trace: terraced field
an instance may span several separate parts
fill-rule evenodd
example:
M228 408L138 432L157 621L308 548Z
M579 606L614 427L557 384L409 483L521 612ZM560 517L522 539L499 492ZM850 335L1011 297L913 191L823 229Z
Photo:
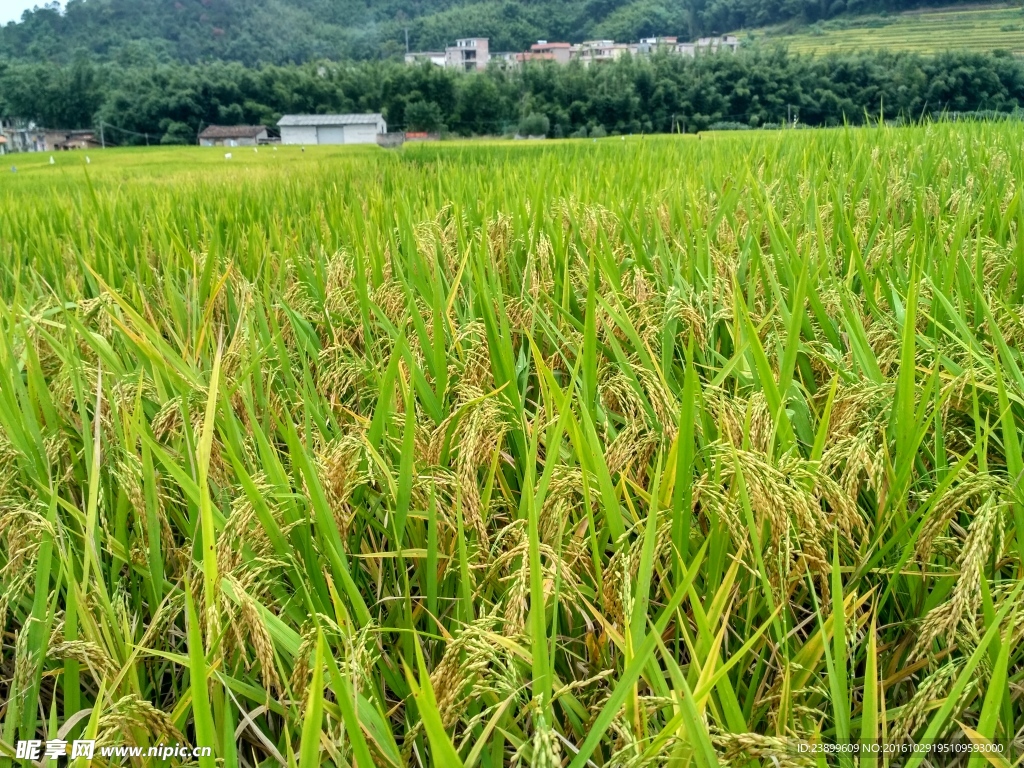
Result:
M1007 50L1017 55L1024 55L1024 13L1019 5L1011 6L1000 5L977 8L960 7L887 16L866 16L848 19L841 18L808 26L785 25L737 33L745 39L784 43L793 53L821 53L877 49L910 51L923 54L938 53L949 50L966 50L984 52Z

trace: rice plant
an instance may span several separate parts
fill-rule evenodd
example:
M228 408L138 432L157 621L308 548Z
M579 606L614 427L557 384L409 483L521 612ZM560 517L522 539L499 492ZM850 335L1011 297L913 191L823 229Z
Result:
M0 186L0 748L11 763L19 740L79 739L129 746L184 743L214 748L199 766L582 766L1013 765L1021 751L1024 608L1024 360L1021 126L960 124L619 141L424 145L399 151L263 151L229 160L207 150L115 152L22 163ZM1003 753L823 754L809 745L872 743L1001 746Z

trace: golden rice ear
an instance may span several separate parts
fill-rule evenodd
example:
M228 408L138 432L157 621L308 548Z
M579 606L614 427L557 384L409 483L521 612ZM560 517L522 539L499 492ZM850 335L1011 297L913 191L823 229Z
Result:
M996 529L1009 506L1008 502L1002 502L993 494L984 501L973 517L960 548L956 563L959 575L949 600L933 608L924 618L920 627L917 641L911 653L911 658L926 659L936 638L944 640L947 646L952 645L957 632L962 628L977 639L977 614L982 601L982 588L981 581L984 564L988 561L998 538Z
M289 686L293 699L297 701L305 700L306 689L310 681L311 673L309 662L309 657L316 645L317 639L317 627L312 621L308 621L303 627L300 635L301 641L298 649L294 657L295 661L289 682Z
M974 509L976 514L986 504L992 501L995 494L1006 494L1008 490L1004 480L994 475L986 473L970 473L965 476L961 482L952 487L936 500L918 538L915 555L922 562L927 562L930 556L932 545L938 536L943 532L955 515L966 509Z
M134 729L138 728L147 733L154 741L185 742L185 737L176 727L168 714L135 694L130 694L117 700L103 712L99 719L98 726L97 745L107 745L117 743L122 740L134 746Z
M241 603L240 617L245 637L253 647L254 653L259 662L261 675L266 690L270 696L276 691L280 692L284 689L278 673L272 638L268 630L264 619L258 610L255 600L242 590L239 595Z
M63 641L59 638L51 637L46 654L47 659L62 660L73 660L77 661L90 672L97 683L119 671L117 666L102 647L95 643L87 641Z
M804 768L811 768L818 764L816 758L808 752L800 749L801 743L806 743L802 739L762 735L757 733L729 733L716 728L711 731L711 740L721 752L721 758L727 766L737 766L747 764L752 760L759 760L764 765L783 765Z
M961 669L962 664L956 660L942 665L922 680L910 701L900 715L893 728L894 736L900 741L909 740L927 720L929 710L932 708L934 701L945 697Z
M5 626L11 607L19 602L25 590L31 583L33 571L37 563L45 535L55 536L58 530L43 516L38 498L28 501L18 495L0 499L0 549L4 556L0 570L0 628Z
M513 755L513 766L528 765L532 768L559 768L562 764L562 753L561 744L554 729L545 719L543 712L538 711L533 726L532 754L527 762L525 744Z

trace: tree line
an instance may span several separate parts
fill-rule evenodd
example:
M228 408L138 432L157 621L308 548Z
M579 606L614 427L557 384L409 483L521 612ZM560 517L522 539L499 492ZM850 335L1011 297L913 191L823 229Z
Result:
M428 65L410 67L391 62L324 62L301 65L248 67L235 63L173 64L142 60L97 64L81 58L65 66L27 63L0 63L0 116L26 118L46 127L83 128L106 125L108 139L118 143L193 143L203 126L211 124L275 124L282 114L295 113L384 112L390 130L441 130L464 136L513 134L528 117L532 132L541 128L551 137L706 130L713 127L763 127L797 120L801 125L824 126L900 117L914 119L940 112L1010 112L1024 104L1024 66L1011 56L952 52L932 57L903 53L865 53L807 57L767 48L693 58L660 55L586 67L543 62L508 71L493 67L481 74L461 74Z

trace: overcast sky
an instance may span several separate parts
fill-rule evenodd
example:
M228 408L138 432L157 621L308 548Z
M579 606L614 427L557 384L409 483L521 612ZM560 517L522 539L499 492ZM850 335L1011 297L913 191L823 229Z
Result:
M24 10L44 5L48 0L0 0L0 24L5 24L11 21L20 20L22 14Z

